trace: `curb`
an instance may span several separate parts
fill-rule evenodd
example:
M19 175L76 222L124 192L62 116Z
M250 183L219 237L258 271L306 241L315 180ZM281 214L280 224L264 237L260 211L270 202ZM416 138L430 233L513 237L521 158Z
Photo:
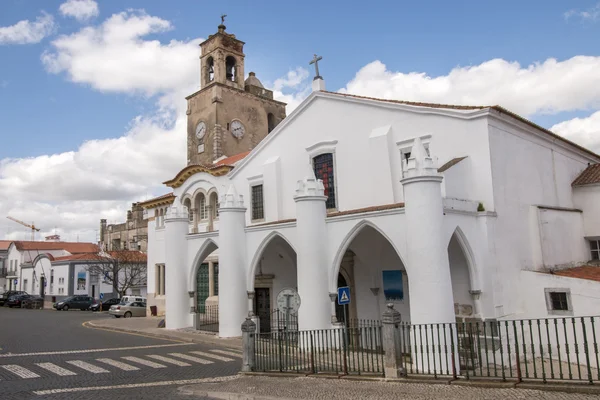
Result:
M224 400L299 400L297 399L287 398L268 396L248 394L244 394L229 392L214 392L199 390L195 390L191 388L185 386L178 389L179 393L186 395L192 395L198 397L215 399Z

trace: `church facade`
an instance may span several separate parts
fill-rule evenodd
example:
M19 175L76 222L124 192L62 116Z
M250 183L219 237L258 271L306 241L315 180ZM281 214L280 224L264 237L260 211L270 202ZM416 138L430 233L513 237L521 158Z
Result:
M598 280L582 278L597 274L600 245L600 156L497 106L458 106L375 99L325 91L324 79L315 76L312 94L285 119L279 104L256 92L262 86L252 73L242 91L243 57L239 46L235 65L225 54L207 62L212 44L204 43L202 61L203 90L189 97L188 165L166 183L174 192L142 203L151 221L148 226L148 304L163 307L168 330L193 326L199 313L199 300L218 302L220 337L241 336L240 325L249 315L256 319L261 330L270 324L278 293L287 288L299 293L298 328L302 330L335 328L343 318L378 319L388 303L393 303L405 321L415 324L498 319L539 318L554 315L592 315L600 305ZM213 296L199 295L199 273L208 263ZM337 305L337 288L348 285L352 302L344 308ZM213 107L227 109L226 120L211 119ZM254 107L257 124L253 125L244 111ZM224 92L238 97L230 109ZM196 135L200 121L205 119L205 135ZM207 41L225 38L225 27ZM222 99L203 103L194 105L194 98ZM215 83L205 86L212 70ZM228 74L234 64L237 75Z

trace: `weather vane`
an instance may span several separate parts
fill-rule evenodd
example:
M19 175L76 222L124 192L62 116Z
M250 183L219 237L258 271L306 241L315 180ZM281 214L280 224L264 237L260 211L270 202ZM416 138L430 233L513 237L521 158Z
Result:
M225 18L228 16L226 14L222 14L221 17L222 25L224 25Z

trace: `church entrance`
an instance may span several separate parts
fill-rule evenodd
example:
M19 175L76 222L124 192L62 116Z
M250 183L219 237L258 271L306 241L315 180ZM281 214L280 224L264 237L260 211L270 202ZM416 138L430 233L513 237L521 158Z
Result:
M196 313L205 313L207 305L206 302L209 297L218 296L218 263L208 262L201 264L198 269L196 277Z
M256 288L255 290L254 307L256 314L259 318L260 324L260 333L267 333L270 331L271 323L270 291L270 288Z

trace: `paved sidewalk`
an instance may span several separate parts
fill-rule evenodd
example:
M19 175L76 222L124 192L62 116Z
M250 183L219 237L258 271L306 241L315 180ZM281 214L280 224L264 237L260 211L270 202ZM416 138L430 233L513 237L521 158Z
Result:
M241 338L220 338L214 334L198 331L191 328L187 329L171 330L157 327L163 317L146 317L144 318L130 318L126 319L122 318L115 318L99 319L86 322L85 326L92 328L106 329L115 331L140 334L159 338L192 343L207 343L227 347L241 349L242 345Z
M246 400L287 400L291 399L318 400L326 400L370 399L374 400L405 399L442 399L455 400L478 399L494 400L527 399L580 400L598 400L598 394L569 393L542 391L527 389L499 388L487 388L442 384L406 383L371 381L361 381L341 379L329 379L305 377L294 377L278 378L262 376L245 376L241 375L236 379L221 382L217 385L211 383L184 386L179 389L180 393L201 398L231 399Z

